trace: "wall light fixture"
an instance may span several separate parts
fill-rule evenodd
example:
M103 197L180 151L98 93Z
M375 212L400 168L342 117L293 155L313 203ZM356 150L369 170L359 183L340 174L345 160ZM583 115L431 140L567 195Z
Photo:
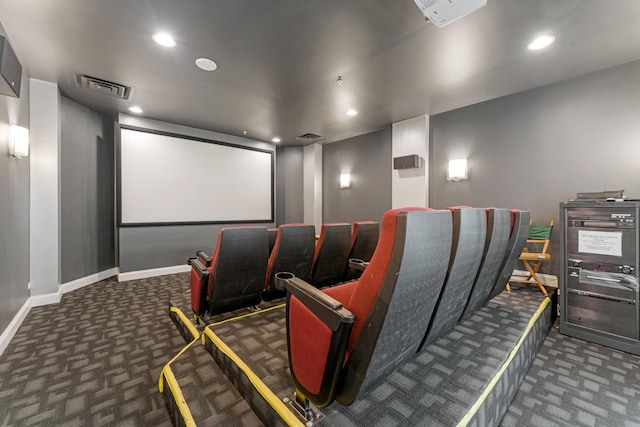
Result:
M9 133L10 153L12 157L19 158L25 157L29 155L29 129L19 126L11 125Z
M350 188L351 186L351 175L348 173L344 173L340 175L340 187L341 189Z
M448 167L448 173L447 180L451 180L455 181L467 179L467 159L457 159L455 160L450 160Z

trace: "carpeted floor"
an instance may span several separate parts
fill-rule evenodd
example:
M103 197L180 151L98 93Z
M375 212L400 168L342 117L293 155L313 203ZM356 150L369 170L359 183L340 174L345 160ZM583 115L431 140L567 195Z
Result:
M185 291L188 287L188 275L184 273L175 275L118 283L114 278L65 294L59 304L33 308L0 358L0 426L172 426L171 420L157 387L160 370L185 344L166 312L171 293Z
M640 426L640 357L596 344L559 334L556 328L552 328L501 423L502 427L523 426L534 426L538 427L557 426L575 427L580 426L596 427L605 426L636 427Z
M321 410L326 417L319 426L455 426L476 402L486 386L507 359L543 300L543 295L532 287L518 292L504 293L460 323L442 337L424 349L413 359L394 372L385 380L348 407L335 402ZM219 339L232 349L279 398L292 396L294 391L289 372L284 307L267 312L258 313L209 327ZM469 425L497 425L507 405L551 326L551 303L535 325L497 386L480 407L477 415ZM216 360L226 367L222 369L234 377L236 369L217 351ZM254 405L261 409L263 399L256 393L245 390Z
M167 303L171 295L184 292L188 287L188 274L178 274L169 276L120 283L110 279L64 295L60 304L33 308L0 359L0 425L15 426L171 426L171 419L156 385L161 367L184 346L185 342L167 315ZM640 357L561 335L553 328L502 422L502 426L640 426Z

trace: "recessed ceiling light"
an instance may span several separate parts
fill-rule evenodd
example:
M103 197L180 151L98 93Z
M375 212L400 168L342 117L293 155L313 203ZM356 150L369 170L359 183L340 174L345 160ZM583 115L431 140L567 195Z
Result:
M129 112L130 111L133 113L139 114L143 113L143 111L140 107L136 106L133 106L129 108Z
M281 139L278 137L274 137L273 139L272 137L272 142L277 143L281 142Z
M358 114L358 112L354 109L353 108L348 110L347 110L346 114L349 116L354 116Z
M542 49L550 45L554 42L555 38L553 36L545 35L546 36L542 36L538 37L530 43L527 47L530 50L537 50Z
M167 47L174 47L176 46L176 42L173 38L172 36L167 33L160 32L153 35L152 37L154 41L162 46Z
M213 60L206 58L200 58L196 59L195 64L201 69L207 71L214 71L217 69L217 65Z

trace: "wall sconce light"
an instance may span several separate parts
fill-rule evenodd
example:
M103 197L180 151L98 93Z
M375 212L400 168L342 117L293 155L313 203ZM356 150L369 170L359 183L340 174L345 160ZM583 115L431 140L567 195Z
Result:
M348 173L344 173L340 175L340 187L341 189L350 188L351 186L351 175Z
M448 167L448 173L447 180L451 180L455 181L467 179L467 159L457 159L455 160L450 160Z
M29 129L23 127L12 125L10 128L9 134L10 152L11 156L19 159L25 157L29 155Z

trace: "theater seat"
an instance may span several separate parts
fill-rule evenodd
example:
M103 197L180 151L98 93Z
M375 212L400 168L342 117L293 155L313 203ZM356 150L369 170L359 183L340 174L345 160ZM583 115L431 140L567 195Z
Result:
M462 318L466 318L482 306L493 289L494 284L500 268L504 260L511 230L510 223L510 214L509 210L503 209L487 208L486 212L487 226L485 244L480 267L467 302Z
M197 258L190 258L189 263L192 267L190 278L192 311L198 317L206 313L216 314L254 305L260 302L267 267L268 241L266 227L237 227L221 229L218 235L217 245L211 258L199 250Z
M426 331L421 348L432 342L457 323L463 312L479 267L484 247L486 231L486 215L484 209L471 208L458 206L447 208L451 211L453 222L453 233L451 255L446 279L437 303L434 315Z
M351 237L350 250L348 259L353 259L360 260L366 263L370 261L378 242L379 236L379 223L371 221L360 221L354 223ZM354 280L360 277L362 271L357 269L350 268L348 263L343 276L343 281L347 281Z
M380 241L370 262L359 281L346 283L321 291L297 278L279 281L287 288L287 335L291 375L296 388L296 397L301 406L309 401L322 408L335 400L344 405L348 405L376 385L396 368L414 356L431 316L446 273L449 258L452 231L451 214L446 211L434 211L424 208L405 208L387 211L383 217Z
M269 244L269 257L272 252L276 239L278 233L278 229L276 228L270 228L266 231L268 232Z
M277 272L289 272L306 281L310 281L315 247L315 229L313 225L299 224L284 224L279 227L273 250L270 255L266 275L264 281L264 288L263 297L266 301L285 296L285 291L274 288L274 277Z
M351 231L351 226L347 223L322 224L321 232L316 244L312 268L312 284L318 288L335 285L340 282L348 260Z
M525 245L528 237L530 218L530 212L513 209L511 212L511 233L507 248L505 257L498 274L492 290L487 299L488 301L500 293L504 290L510 278Z

